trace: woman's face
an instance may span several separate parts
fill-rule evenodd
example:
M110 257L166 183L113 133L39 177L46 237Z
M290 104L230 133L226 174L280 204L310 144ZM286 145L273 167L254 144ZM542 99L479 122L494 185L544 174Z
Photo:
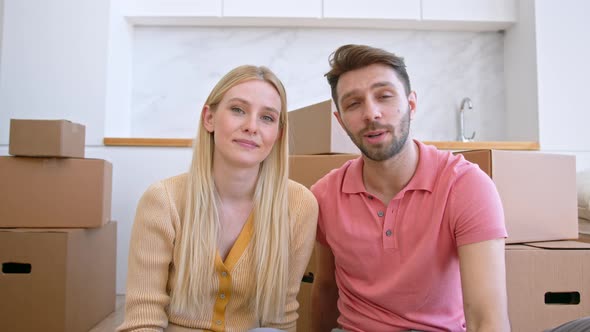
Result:
M227 91L216 110L212 110L206 105L203 110L203 122L207 131L214 134L215 149L214 154L215 162L224 162L230 166L242 168L257 167L270 153L280 134L279 125L281 106L281 99L277 91L270 83L260 80L250 80L233 87Z

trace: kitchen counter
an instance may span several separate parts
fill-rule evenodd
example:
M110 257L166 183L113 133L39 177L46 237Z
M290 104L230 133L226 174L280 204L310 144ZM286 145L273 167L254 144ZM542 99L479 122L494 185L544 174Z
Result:
M526 141L480 141L470 142L448 141L422 141L426 144L435 146L440 149L445 150L470 150L485 149L508 150L539 150L540 146L538 142ZM192 144L192 139L172 138L125 138L105 137L103 142L105 146L140 146L163 147L190 147Z

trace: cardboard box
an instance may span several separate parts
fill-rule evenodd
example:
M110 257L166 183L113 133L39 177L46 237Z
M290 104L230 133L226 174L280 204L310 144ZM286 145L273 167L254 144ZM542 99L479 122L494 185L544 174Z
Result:
M289 167L290 172L289 178L304 185L309 188L316 182L332 170L341 167L346 161L360 157L359 155L349 154L334 154L330 155L291 155L289 159L290 164ZM310 258L297 298L299 303L297 327L297 332L306 332L311 330L311 298L312 286L315 270L315 251Z
M52 158L38 158L1 156L0 161L0 227L98 227L108 222L111 217L111 202L112 166L108 161L97 159Z
M341 167L347 160L358 158L360 155L346 154L336 154L332 155L291 155L289 158L289 178L294 181L300 183L309 188L321 178L332 170Z
M21 332L43 331L48 332L86 332L115 309L116 292L115 287L116 251L116 222L111 222L102 227L93 229L0 229L0 261L2 267L0 278L0 324L2 331Z
M302 282L297 298L299 305L298 313L299 317L297 321L297 325L296 332L307 332L311 331L311 301L312 283L306 282Z
M311 299L313 282L315 277L315 268L316 256L315 249L312 254L304 275L302 281L301 286L297 298L299 304L298 313L299 317L297 321L297 332L306 332L311 331L311 314L312 310L311 303Z
M475 150L471 151L460 152L466 159L479 165L481 169L489 175L495 184L501 198L505 215L505 220L508 233L507 243L515 243L569 239L578 239L578 233L576 171L575 157L571 156L533 152L488 150Z
M510 245L506 246L507 289L509 314L513 331L524 332L537 332L558 326L572 320L590 315L590 244L571 241L556 241L522 245Z
M578 241L589 243L590 243L590 220L582 219L580 217L579 222L579 236Z
M288 118L290 137L290 154L295 155L318 154L339 153L360 154L360 150L356 147L339 123L333 113L337 110L330 99L319 103L288 112Z
M85 146L85 126L65 120L30 120L10 119L9 155L18 156L61 157L69 157L84 158Z

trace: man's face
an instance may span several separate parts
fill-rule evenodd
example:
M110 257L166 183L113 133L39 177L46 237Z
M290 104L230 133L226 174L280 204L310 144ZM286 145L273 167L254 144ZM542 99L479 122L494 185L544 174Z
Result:
M391 67L378 63L342 74L339 80L337 87L339 111L335 113L340 123L355 144L367 158L377 161L387 160L399 153L406 144L409 134L410 123L414 115L416 103L416 96L414 92L407 95L403 85Z

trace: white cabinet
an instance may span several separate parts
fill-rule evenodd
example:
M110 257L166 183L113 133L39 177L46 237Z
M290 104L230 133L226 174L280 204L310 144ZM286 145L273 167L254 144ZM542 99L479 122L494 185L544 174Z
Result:
M222 0L127 0L127 4L125 12L125 16L158 16L195 17L203 16L201 17L221 16L222 12Z
M356 0L323 0L323 18L348 18L371 19L387 19L410 20L420 20L421 12L421 8L420 0L366 0L362 1Z
M283 17L290 18L321 18L322 0L283 0L279 1L273 0L223 0L223 17L270 17L279 18Z
M515 22L516 18L516 0L422 0L422 19L426 21L453 21L476 22Z

